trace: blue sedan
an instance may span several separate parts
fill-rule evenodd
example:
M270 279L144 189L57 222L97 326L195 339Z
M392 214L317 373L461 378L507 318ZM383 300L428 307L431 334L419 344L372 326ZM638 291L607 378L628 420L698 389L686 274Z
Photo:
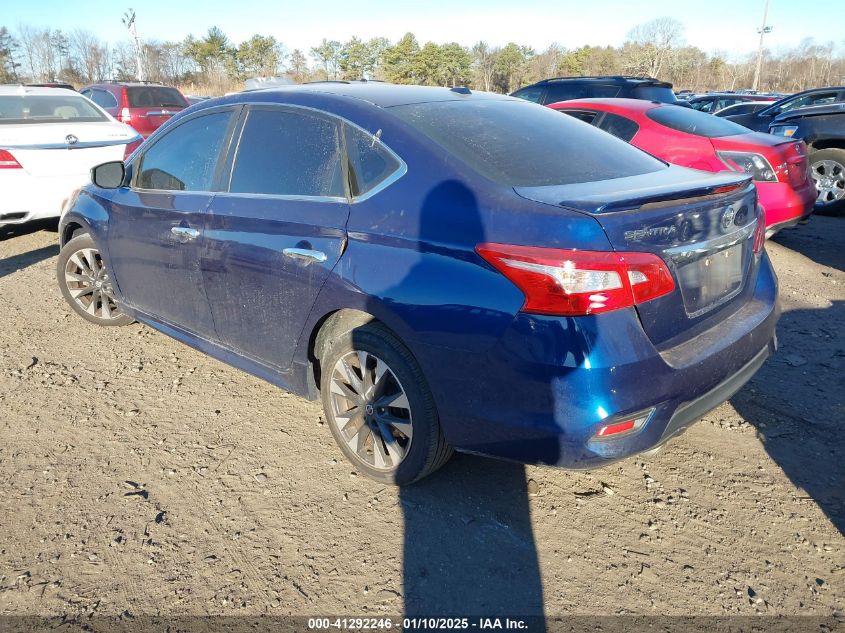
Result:
M61 222L57 278L67 303L84 319L100 325L123 325L137 320L221 360L304 397L321 400L336 443L358 470L380 481L406 485L440 468L454 450L585 470L658 447L737 391L776 348L777 282L763 246L765 225L752 182L738 174L711 174L672 167L590 125L520 99L468 90L365 83L330 82L243 93L203 102L173 117L124 162L107 163L92 170L92 182L73 198Z

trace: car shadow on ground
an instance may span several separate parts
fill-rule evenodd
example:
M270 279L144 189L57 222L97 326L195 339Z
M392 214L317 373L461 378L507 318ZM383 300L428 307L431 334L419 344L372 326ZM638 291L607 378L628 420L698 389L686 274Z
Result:
M779 244L803 255L809 259L821 264L845 272L845 251L837 240L831 240L824 228L833 223L845 222L845 218L824 216L817 217L813 216L810 220L810 226L805 228L800 226L795 229L785 229L776 234L772 239Z
M795 500L817 504L840 533L845 534L845 439L842 433L842 420L845 416L845 394L842 378L845 367L845 301L834 301L830 308L815 310L797 310L784 312L778 327L780 348L778 354L770 358L750 382L731 399L731 403L744 420L754 426L768 453L799 490Z
M58 228L58 219L30 222L25 224L0 226L0 278L44 260L57 255L59 251L58 243L52 245L13 255L7 255L8 249L3 247L5 242L44 230L56 233Z
M414 485L401 489L400 496L404 518L404 596L406 617L422 617L448 614L486 617L543 616L543 593L538 558L532 529L525 469L522 465L465 455L458 455L438 473Z

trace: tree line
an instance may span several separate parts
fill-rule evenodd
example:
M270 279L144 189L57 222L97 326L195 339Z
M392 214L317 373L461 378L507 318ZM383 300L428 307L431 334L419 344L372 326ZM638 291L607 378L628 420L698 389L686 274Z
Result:
M181 42L140 39L137 46L131 39L110 44L84 28L68 32L22 25L15 31L0 25L0 83L60 81L78 86L106 80L128 81L140 78L215 93L242 87L243 80L254 77L286 76L295 82L369 78L397 83L448 86L464 85L477 89L506 93L543 78L558 76L620 74L657 77L673 83L676 89L709 90L750 88L756 59L752 54L736 59L721 51L709 53L684 42L684 25L671 18L661 18L632 27L621 46L583 46L572 49L554 43L542 51L512 42L500 47L481 41L469 47L456 43L420 43L410 31L394 43L383 37L363 40L355 36L344 42L325 39L309 50L289 49L272 35L257 34L240 43L232 42L220 28L212 27L203 37L188 36ZM807 39L795 47L777 51L765 50L761 90L792 92L811 87L845 83L845 57L840 47Z

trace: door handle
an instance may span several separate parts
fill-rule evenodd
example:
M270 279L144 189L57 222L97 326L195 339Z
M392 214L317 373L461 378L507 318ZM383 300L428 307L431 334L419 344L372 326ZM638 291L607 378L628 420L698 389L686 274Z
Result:
M301 262L305 265L311 264L312 262L322 263L326 261L327 257L325 253L321 251L298 248L285 248L282 253L286 256Z
M193 228L187 227L176 226L171 228L171 233L176 236L180 242L184 243L188 241L196 239L199 235L199 230Z

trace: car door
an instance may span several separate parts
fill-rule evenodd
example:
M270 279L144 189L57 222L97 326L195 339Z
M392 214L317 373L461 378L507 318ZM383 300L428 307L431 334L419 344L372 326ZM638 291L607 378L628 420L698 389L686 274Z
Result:
M235 116L233 107L213 111L203 111L184 120L160 137L132 163L131 185L117 191L110 211L108 247L110 263L122 298L131 307L164 322L205 338L212 338L215 332L212 316L203 287L199 261L207 210L213 195L219 162L227 150Z
M246 113L230 155L230 177L226 192L215 195L210 208L203 257L203 276L219 341L246 357L282 370L288 368L304 324L318 293L345 248L349 204L347 194L347 169L341 142L341 122L308 109L284 106L251 106Z

